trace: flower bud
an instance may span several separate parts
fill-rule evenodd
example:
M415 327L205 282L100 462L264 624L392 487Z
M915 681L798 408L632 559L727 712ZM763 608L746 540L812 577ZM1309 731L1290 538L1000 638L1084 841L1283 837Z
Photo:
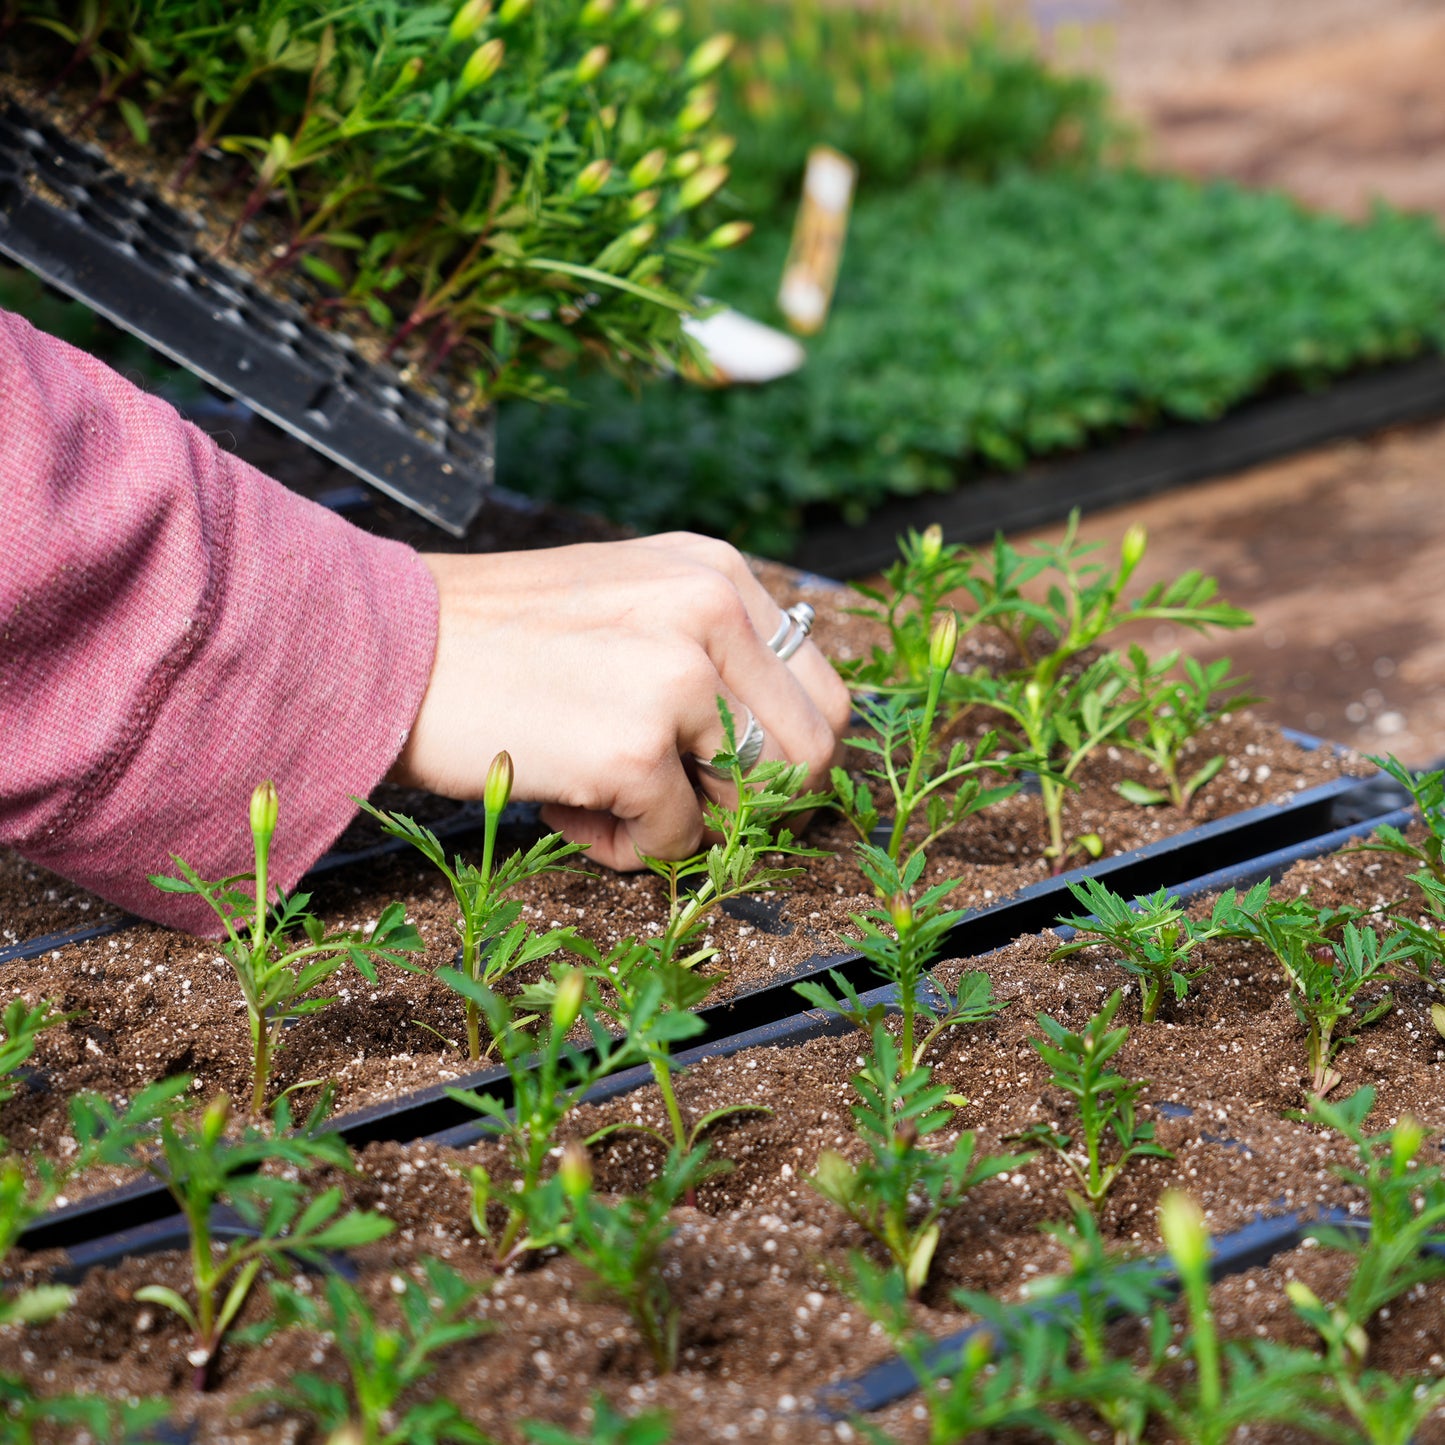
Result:
M484 1238L488 1237L486 1218L487 1207L492 1193L492 1184L488 1170L484 1166L474 1165L467 1169L466 1176L471 1185L472 1195L470 1210L472 1222L478 1233Z
M1042 686L1036 681L1031 681L1024 687L1024 696L1026 705L1031 715L1037 716L1041 710L1044 693Z
M218 1141L224 1132L231 1115L232 1104L229 1095L223 1092L217 1095L207 1106L202 1115L201 1134L203 1141L208 1145L213 1145Z
M573 183L573 192L579 196L593 196L603 187L611 175L612 165L610 160L604 157L593 160L579 172Z
M1170 1190L1164 1194L1159 1211L1160 1231L1169 1252L1182 1275L1197 1275L1207 1268L1209 1253L1209 1236L1200 1207L1191 1197L1177 1190Z
M679 31L683 23L683 17L680 11L672 7L665 7L658 10L652 19L652 28L656 36L663 39L670 38Z
M693 208L713 196L728 179L729 171L726 166L704 166L682 182L678 192L678 206L684 210Z
M718 97L716 87L705 85L696 88L690 95L677 120L677 125L680 132L686 134L699 130L711 120L717 109Z
M668 159L666 149L659 147L648 152L635 163L629 171L629 182L635 190L641 190L651 186L661 177Z
M505 50L504 41L494 37L476 48L465 64L455 92L457 98L461 98L491 79L500 67Z
M649 189L638 193L631 198L628 207L628 216L632 221L641 220L655 209L660 197L660 192L656 189Z
M480 28L492 11L492 0L465 0L452 19L448 31L448 43L457 44L470 40Z
M934 672L945 673L951 668L956 655L958 638L958 620L955 612L949 607L939 614L930 639L929 656L929 666Z
M580 1014L586 993L586 977L581 969L573 969L566 974L558 985L552 1004L552 1018L554 1030L559 1034L564 1034L571 1029Z
M1284 1290L1292 1305L1301 1310L1312 1310L1321 1308L1321 1301L1311 1288L1302 1281L1293 1278L1285 1283Z
M911 901L907 894L901 893L892 896L889 901L889 914L895 929L901 938L913 925L914 917Z
M588 50L577 64L574 74L578 83L587 84L595 80L606 66L610 57L610 50L608 46L599 44Z
M504 750L496 755L489 766L484 784L483 803L487 812L494 815L505 809L510 797L514 775L513 763L509 753Z
M730 158L736 149L737 143L735 136L723 134L714 137L703 147L702 158L706 164L722 164Z
M564 1147L558 1170L564 1192L573 1200L584 1198L590 1190L592 1179L592 1172L589 1155L584 1145L576 1140L572 1140Z
M504 0L498 12L498 20L500 24L510 25L527 13L532 6L533 0Z
M702 163L701 152L695 148L678 153L673 159L669 168L671 176L678 179L683 179L694 173Z
M1445 1004L1436 1003L1431 1005L1430 1011L1432 1022L1438 1034L1445 1038Z
M729 249L738 245L749 238L755 229L751 222L738 220L719 225L703 242L704 248L715 251Z
M1147 545L1147 531L1140 523L1129 526L1121 545L1121 558L1124 570L1131 572L1136 567L1143 556Z
M650 246L657 236L657 227L655 223L645 220L632 227L620 238L624 246L632 252L639 252Z
M1427 1135L1427 1130L1410 1114L1401 1115L1390 1135L1392 1160L1396 1170L1403 1173L1411 1161L1415 1159Z
M921 535L918 548L919 561L925 566L930 568L937 564L941 556L943 537L941 525L932 523Z
M579 16L579 23L585 27L593 27L601 24L610 18L615 8L615 0L586 0Z
M702 80L715 72L725 61L735 45L735 37L730 33L722 32L712 36L698 45L684 64L684 75L691 80Z
M265 849L269 846L277 826L279 807L277 791L273 782L268 779L257 786L251 795L249 815L251 833L258 849Z
M604 130L610 131L616 125L618 113L616 105L609 104L600 108L598 112L598 120Z

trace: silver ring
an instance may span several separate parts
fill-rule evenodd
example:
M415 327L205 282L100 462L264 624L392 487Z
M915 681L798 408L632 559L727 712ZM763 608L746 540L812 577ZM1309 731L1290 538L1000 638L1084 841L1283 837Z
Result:
M769 648L782 660L786 661L794 655L808 638L816 615L814 608L805 601L784 610L778 629L768 643Z
M761 725L749 709L747 713L747 724L737 741L736 754L740 768L745 775L752 770L761 756L765 742L765 734ZM715 767L712 762L694 754L693 759L698 772L720 781L732 781L732 771Z

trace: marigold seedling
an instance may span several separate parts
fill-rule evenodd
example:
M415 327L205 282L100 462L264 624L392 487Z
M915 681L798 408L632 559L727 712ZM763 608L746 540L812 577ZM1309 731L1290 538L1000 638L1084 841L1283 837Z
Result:
M234 973L244 997L252 1044L251 1114L261 1116L275 1058L284 1044L286 1024L322 1010L336 999L314 997L314 989L349 961L369 980L375 983L377 959L405 967L404 954L421 950L424 944L399 903L388 904L369 933L350 931L326 932L321 922L306 911L311 895L299 893L288 896L277 889L273 908L268 876L270 850L279 815L275 786L265 781L253 791L249 811L256 870L208 883L180 858L172 855L181 878L153 875L150 883L165 892L199 896L214 910L227 932L221 948ZM287 936L299 930L306 942L293 945ZM249 882L255 885L250 895L238 885Z
M1072 1032L1044 1013L1037 1017L1046 1037L1029 1041L1041 1058L1052 1070L1051 1084L1074 1100L1083 1147L1082 1155L1074 1149L1074 1138L1047 1121L1035 1123L1015 1137L1022 1143L1046 1147L1054 1151L1074 1175L1088 1204L1096 1213L1113 1184L1132 1158L1174 1156L1154 1140L1154 1124L1137 1119L1137 1101L1145 1083L1130 1080L1106 1067L1128 1038L1128 1026L1110 1028L1123 996L1117 989L1080 1032ZM1111 1134L1118 1152L1112 1162L1105 1162L1105 1148Z
M470 1307L486 1288L469 1282L443 1262L429 1257L420 1261L424 1282L400 1275L400 1327L383 1324L360 1291L337 1273L328 1273L322 1289L303 1293L281 1282L270 1286L275 1315L267 1330L300 1328L326 1339L345 1367L349 1385L304 1371L291 1374L289 1386L257 1397L306 1414L332 1439L354 1440L356 1445L400 1445L401 1441L452 1442L456 1445L488 1445L489 1437L467 1419L454 1402L438 1398L399 1408L399 1401L434 1372L436 1356L495 1327L467 1315Z
M933 1080L929 1066L909 1066L884 1026L874 1027L872 1056L851 1082L860 1100L851 1107L857 1131L870 1155L856 1166L831 1148L822 1151L809 1183L879 1242L903 1272L909 1295L917 1295L926 1283L941 1232L940 1216L979 1183L1027 1163L1028 1155L977 1156L975 1134L963 1131L947 1151L924 1146L921 1141L955 1123L958 1098Z
M354 1173L350 1150L339 1135L320 1130L331 1099L329 1087L299 1130L293 1132L290 1105L284 1096L274 1105L271 1132L248 1124L237 1138L229 1134L230 1100L221 1093L197 1117L185 1111L181 1100L191 1081L183 1076L142 1092L123 1113L99 1095L79 1095L71 1104L73 1132L83 1151L101 1163L145 1171L163 1186L185 1218L190 1236L193 1301L168 1286L148 1285L136 1291L135 1298L173 1310L191 1330L193 1343L187 1357L196 1389L206 1389L214 1359L264 1264L287 1271L293 1259L319 1265L326 1252L373 1242L391 1232L392 1224L373 1212L345 1210L341 1188L333 1186L314 1193L299 1179L263 1170L268 1165L304 1170L324 1166ZM223 1202L235 1210L249 1231L227 1237L217 1230L214 1209Z

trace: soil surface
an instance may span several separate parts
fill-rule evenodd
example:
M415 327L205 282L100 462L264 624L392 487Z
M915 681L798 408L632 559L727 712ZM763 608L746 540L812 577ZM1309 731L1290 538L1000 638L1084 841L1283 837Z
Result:
M857 1438L809 1416L823 1386L886 1357L889 1347L838 1286L849 1249L871 1248L865 1236L805 1182L823 1146L862 1157L847 1113L863 1041L854 1032L702 1062L681 1081L680 1103L690 1119L725 1102L787 1103L772 1113L737 1115L711 1134L714 1150L736 1167L701 1186L696 1208L680 1208L663 1271L681 1314L679 1370L659 1376L623 1310L598 1294L574 1261L552 1255L496 1273L469 1222L469 1192L457 1169L483 1162L504 1190L511 1169L500 1146L370 1145L346 1188L356 1205L381 1209L398 1226L391 1238L357 1253L362 1290L382 1313L394 1308L395 1278L434 1254L490 1288L476 1310L496 1331L447 1353L432 1383L503 1441L518 1441L517 1421L535 1416L578 1428L595 1388L626 1410L660 1404L680 1422L677 1440L809 1441ZM1138 1025L1138 992L1102 949L1051 961L1055 938L1048 934L939 969L945 983L982 968L1009 1007L989 1023L948 1031L928 1053L937 1078L969 1099L958 1120L990 1154L1012 1150L1007 1136L1042 1118L1070 1128L1070 1107L1030 1045L1039 1012L1077 1029L1115 987L1126 988L1120 1020L1135 1026L1116 1062L1124 1076L1147 1080L1141 1113L1174 1157L1134 1160L1114 1186L1099 1215L1111 1248L1157 1253L1156 1204L1164 1188L1182 1187L1199 1200L1216 1235L1245 1224L1255 1213L1359 1202L1333 1172L1349 1158L1341 1141L1282 1115L1304 1104L1303 1034L1270 957L1236 942L1204 945L1205 974L1151 1026ZM186 1340L169 1315L130 1297L143 1282L186 1288L179 1256L163 1255L88 1274L70 1315L22 1335L0 1331L0 1366L50 1387L174 1394L176 1408L209 1441L313 1440L296 1417L250 1397L307 1365L335 1379L337 1364L323 1342L225 1350L212 1393L198 1397L184 1386ZM1056 1155L1037 1155L976 1188L948 1213L932 1276L913 1312L919 1327L941 1334L965 1323L950 1294L963 1287L1015 1298L1028 1281L1063 1267L1063 1252L1037 1226L1064 1217L1070 1175ZM1435 986L1406 975L1392 982L1396 1007L1340 1053L1341 1095L1368 1082L1380 1091L1370 1127L1383 1128L1408 1111L1436 1131L1444 1125L1441 1041L1429 1021ZM1283 1278L1304 1277L1328 1300L1345 1284L1338 1259L1306 1249L1222 1285L1216 1295L1225 1333L1308 1340L1280 1294ZM1277 895L1372 907L1406 898L1408 866L1390 856L1354 853L1301 864L1277 885ZM1373 1328L1373 1363L1417 1370L1442 1350L1438 1290L1383 1315ZM635 1193L653 1177L661 1152L645 1135L621 1132L591 1147L597 1190ZM567 1129L576 1138L620 1120L660 1124L661 1104L654 1089L576 1112ZM884 1416L899 1442L927 1438L911 1401ZM42 1279L48 1264L12 1260L12 1277Z

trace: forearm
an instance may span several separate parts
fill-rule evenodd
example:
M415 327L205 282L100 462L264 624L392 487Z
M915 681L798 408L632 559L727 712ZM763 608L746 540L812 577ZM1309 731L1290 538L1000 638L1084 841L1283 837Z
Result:
M348 795L367 793L395 760L426 689L436 638L436 590L425 567L410 549L369 537L226 454L172 411L96 362L0 312L0 841L125 907L208 932L213 921L191 901L158 894L144 879L178 853L207 877L249 867L246 805L256 781L274 778L283 806L272 864L275 883L288 888L344 827L353 811Z

